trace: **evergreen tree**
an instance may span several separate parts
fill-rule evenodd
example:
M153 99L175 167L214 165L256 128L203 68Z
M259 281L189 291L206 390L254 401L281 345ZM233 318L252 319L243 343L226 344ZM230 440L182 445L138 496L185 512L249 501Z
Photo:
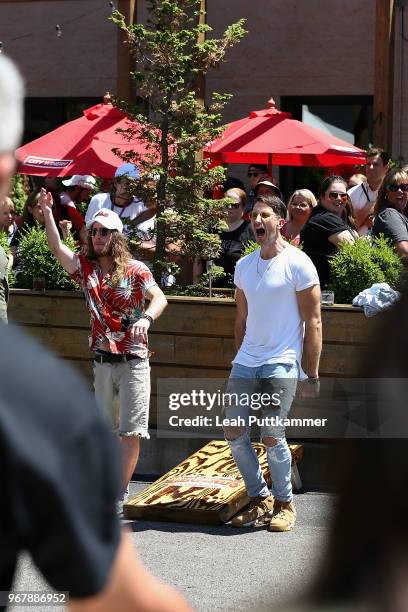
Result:
M123 15L116 11L112 14L112 19L125 33L128 46L135 63L135 70L132 74L138 95L145 103L132 105L122 101L117 103L140 127L123 131L127 138L138 137L149 144L150 156L141 159L135 152L120 156L125 160L135 162L147 177L156 177L154 189L157 202L156 252L154 266L157 275L172 266L168 245L176 243L182 254L192 259L196 256L213 259L219 251L220 241L213 229L223 227L223 202L206 197L216 185L223 182L224 171L223 167L209 168L210 163L199 154L206 144L222 133L221 112L231 96L225 93L213 93L208 108L200 101L199 82L209 69L217 67L224 59L226 52L244 36L244 19L230 25L220 38L207 38L212 28L203 22L203 13L200 9L201 0L147 0L148 17L147 24L126 25ZM144 197L151 197L152 181L143 182Z

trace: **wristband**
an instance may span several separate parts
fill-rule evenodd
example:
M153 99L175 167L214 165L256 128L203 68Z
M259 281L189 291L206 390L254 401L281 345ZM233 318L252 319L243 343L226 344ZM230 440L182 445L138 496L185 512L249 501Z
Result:
M153 324L154 319L149 315L144 313L145 314L142 314L140 318L144 318L148 320L151 326L152 322Z
M318 384L320 381L319 377L312 377L308 376L307 381L312 384Z

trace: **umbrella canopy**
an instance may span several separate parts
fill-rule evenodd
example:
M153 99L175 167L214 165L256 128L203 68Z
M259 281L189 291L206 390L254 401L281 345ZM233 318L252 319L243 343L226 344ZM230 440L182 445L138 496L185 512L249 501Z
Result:
M83 117L69 122L59 127L47 134L31 142L20 147L16 152L19 163L17 171L24 174L61 177L65 176L90 174L105 178L112 178L117 167L122 164L123 160L112 152L112 148L117 148L122 152L133 151L143 156L148 153L147 146L136 139L129 141L121 134L116 132L118 128L125 129L131 126L137 127L137 123L130 121L123 112L108 103L104 103L92 107L83 111Z
M268 103L268 108L263 110L251 112L249 116L243 119L230 123L222 135L207 146L204 152L205 157L211 158L214 164L229 163L255 163L273 165L308 166L319 166L326 167L344 164L366 164L366 156L364 151L342 140L309 125L291 118L291 114L277 110L272 99Z

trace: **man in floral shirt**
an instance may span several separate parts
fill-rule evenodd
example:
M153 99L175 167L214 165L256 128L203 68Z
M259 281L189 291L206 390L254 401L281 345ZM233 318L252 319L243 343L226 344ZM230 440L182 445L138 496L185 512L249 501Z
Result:
M98 210L86 224L89 232L87 256L75 254L61 242L52 214L52 196L43 189L39 201L44 213L46 231L50 249L67 272L82 286L91 318L90 348L95 352L94 369L94 382L96 398L105 415L112 423L120 438L123 460L123 503L127 490L127 486L135 469L139 454L141 437L149 439L148 426L150 387L150 373L147 334L150 325L163 311L167 303L165 296L157 285L149 269L142 263L133 259L128 249L121 219L115 212L104 208ZM113 397L119 395L119 418L115 416ZM151 302L145 311L145 297Z

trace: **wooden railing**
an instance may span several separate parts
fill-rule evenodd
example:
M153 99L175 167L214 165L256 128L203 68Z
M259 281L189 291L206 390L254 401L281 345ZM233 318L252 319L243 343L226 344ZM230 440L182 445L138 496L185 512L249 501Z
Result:
M233 337L233 325L235 313L235 305L232 299L168 297L169 305L163 314L154 324L149 333L151 350L155 353L151 358L152 372L152 415L151 424L155 423L156 382L158 378L224 378L228 375L235 352ZM78 292L38 292L26 290L12 290L9 307L9 317L12 322L23 327L32 335L76 368L91 382L92 376L92 355L88 347L89 317L82 294ZM361 310L347 305L337 305L322 308L323 332L323 349L320 372L322 376L352 377L356 375L364 353L364 348L373 329L373 320L366 318Z

